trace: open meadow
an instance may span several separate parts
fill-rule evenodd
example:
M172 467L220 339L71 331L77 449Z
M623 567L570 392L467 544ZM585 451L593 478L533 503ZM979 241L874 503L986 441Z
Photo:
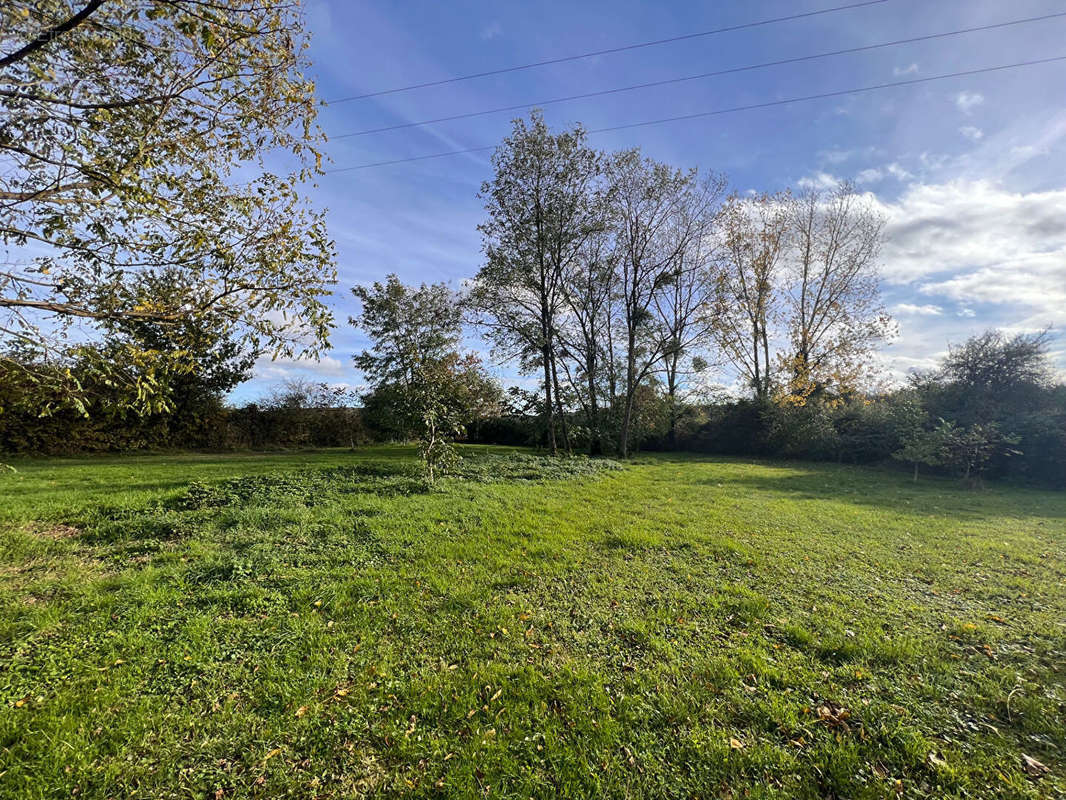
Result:
M1066 494L997 487L974 493L950 481L863 468L661 455L627 463L544 459L502 448L466 448L459 474L428 490L408 447L270 454L181 455L11 461L18 471L0 477L0 796L25 798L354 797L366 795L428 797L1062 797L1066 780Z

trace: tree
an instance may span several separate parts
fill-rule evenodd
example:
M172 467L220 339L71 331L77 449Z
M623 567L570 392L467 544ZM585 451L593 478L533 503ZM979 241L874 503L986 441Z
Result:
M617 383L613 334L616 323L616 259L609 232L605 229L591 236L581 254L564 276L562 287L565 304L565 312L557 333L563 356L561 361L572 391L583 411L588 431L589 455L600 455L603 450L603 440L607 434L604 413L615 400Z
M363 399L375 420L388 420L388 426L405 437L413 435L418 439L420 456L431 482L457 458L452 442L464 434L467 423L500 411L500 386L487 374L477 355L458 352L461 319L456 295L443 283L415 288L403 285L393 274L385 282L352 289L363 305L360 314L349 320L371 337L372 347L354 358L356 366L363 372L372 389Z
M238 326L225 315L209 308L205 313L183 317L172 322L148 318L119 317L100 324L104 334L104 354L116 364L121 364L128 353L153 354L159 364L172 366L170 372L160 371L167 380L165 395L172 410L193 406L206 395L221 397L249 378L254 362L263 353L249 347L248 342L240 336ZM185 287L168 272L143 278L144 289L161 302L176 305L186 296Z
M935 413L965 425L990 423L1009 424L1016 418L1043 404L1053 378L1053 371L1048 358L1050 335L1048 331L1007 337L1001 331L989 330L949 349L948 355L939 369L915 379L924 389L927 399Z
M482 184L480 196L485 200L487 218L479 227L487 260L478 273L468 299L496 352L506 359L517 359L525 372L542 372L545 420L550 450L557 453L556 419L563 424L563 436L566 441L565 420L560 399L557 357L559 316L563 300L563 277L578 257L590 237L603 226L598 206L597 182L601 173L601 155L585 145L586 133L582 126L556 134L551 133L539 112L533 112L529 121L514 120L512 132L493 153L494 178Z
M332 319L323 301L335 274L323 216L309 208L298 187L318 168L320 158L313 83L304 76L306 39L298 5L287 0L115 0L86 2L79 7L68 0L45 0L31 5L7 3L0 10L0 151L6 166L0 178L0 237L11 253L0 265L0 338L35 353L32 381L42 396L83 409L81 385L63 367L79 355L65 337L73 323L149 322L159 325L197 324L210 314L221 319L250 350L290 355L298 351L313 353L325 344ZM164 354L145 348L135 370L113 370L104 362L94 368L126 391L126 403L141 412L166 407L155 377ZM295 166L277 174L266 166L273 152ZM0 356L0 380L26 368ZM163 274L173 290L163 297L154 291Z
M169 324L146 319L123 319L108 324L101 349L103 358L113 367L142 354L154 354L158 368L161 396L166 397L166 409L149 417L166 427L160 432L158 445L182 446L199 445L216 440L218 433L210 429L218 425L223 413L224 398L230 391L249 378L259 353L249 350L246 343L233 333L232 323L216 314L211 313ZM108 397L107 404L122 408L120 388Z
M1002 434L996 423L978 424L962 427L948 421L941 420L935 432L942 442L942 463L954 471L970 486L980 486L981 480L991 460L997 455L1008 456L1022 454L1013 447L1019 442L1018 436Z
M422 285L416 289L403 285L395 274L389 274L384 283L376 282L368 286L355 286L352 291L361 304L360 314L349 318L349 323L364 330L374 344L354 358L355 366L367 377L372 390L365 399L372 418L382 427L403 438L421 424L420 414L408 408L406 403L422 368L428 363L439 361L457 349L461 333L461 308L456 294L445 284Z
M685 270L684 257L706 230L707 215L720 197L721 183L715 178L700 183L695 171L685 172L642 157L637 149L614 154L607 169L610 191L609 213L617 250L617 285L620 296L620 324L625 363L619 452L624 456L628 453L637 389L660 361L671 343L656 325L653 306L663 289Z
M705 373L710 365L700 353L713 340L717 323L715 300L717 288L717 244L714 234L721 198L725 191L726 183L724 176L710 175L702 188L705 193L688 246L680 253L662 290L654 296L653 303L662 342L661 371L664 380L669 419L668 441L672 449L677 447L677 428L686 398L684 394L685 385L695 376Z
M788 243L790 193L743 198L733 195L727 202L721 216L722 262L718 293L718 323L715 328L715 335L721 351L752 389L757 401L766 402L770 397L773 381L770 353L770 331L780 310L781 296L777 281L782 258Z
M790 205L792 246L789 251L787 307L790 348L782 365L789 377L785 400L797 405L833 389L838 393L857 390L867 369L873 348L892 334L893 322L880 302L879 283L876 265L884 219L846 182L827 193L812 189L796 197Z
M893 458L913 464L913 481L917 482L919 474L919 465L924 464L930 466L940 466L944 464L945 452L944 432L942 428L938 428L928 431L919 426L909 432L903 440L901 448L891 454Z
M428 481L432 484L438 475L451 469L459 457L454 445L455 439L465 434L467 424L476 419L499 413L502 394L498 385L485 371L479 358L473 354L462 355L451 353L441 359L427 360L419 365L410 394L410 401L418 416L417 434L420 454Z

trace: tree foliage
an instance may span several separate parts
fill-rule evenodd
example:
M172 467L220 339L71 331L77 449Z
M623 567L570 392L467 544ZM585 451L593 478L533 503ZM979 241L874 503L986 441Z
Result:
M299 187L320 165L313 82L304 76L306 39L298 5L288 0L112 0L79 4L63 0L44 0L35 4L5 3L0 10L0 151L6 166L0 178L0 237L8 250L0 266L0 335L7 346L32 352L33 359L0 360L0 379L15 375L49 401L85 409L83 385L66 366L81 358L71 333L74 323L149 323L176 327L215 314L249 349L276 353L315 352L326 340L331 318L323 299L335 274L323 217L308 206ZM184 351L141 348L116 369L103 362L93 369L127 391L115 399L142 412L165 407L156 372L182 364Z
M773 386L773 367L770 353L773 328L780 315L782 299L778 279L788 242L790 194L785 193L744 198L732 195L723 212L721 232L723 257L719 280L717 341L722 353L746 381L758 401L765 402L770 398Z
M563 417L557 361L559 317L564 298L564 280L592 237L603 227L597 184L601 169L601 156L585 144L586 132L581 126L553 135L537 111L528 120L515 120L512 132L493 154L494 177L480 187L488 216L480 226L486 259L476 278L469 299L498 355L517 360L525 371L541 370L544 412L550 450L557 450L556 420Z
M780 358L788 379L784 401L800 404L832 392L839 396L863 387L870 370L870 357L876 346L894 334L894 324L881 303L876 262L885 220L846 182L827 192L810 189L791 200L791 240L787 259L785 299L789 348Z
M395 275L389 275L384 283L355 287L354 293L361 302L361 312L349 320L371 338L372 346L354 358L371 387L364 397L368 421L399 438L416 437L425 471L430 482L453 465L457 456L452 442L465 433L465 426L475 420L499 413L501 394L498 384L487 374L476 354L460 354L458 347L462 327L458 298L444 283L414 288L402 284Z

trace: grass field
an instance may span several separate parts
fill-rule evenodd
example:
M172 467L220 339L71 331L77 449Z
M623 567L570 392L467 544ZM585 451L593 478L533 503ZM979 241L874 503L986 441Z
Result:
M501 450L467 449L466 477L424 490L409 449L378 448L280 455L165 456L12 462L19 470L0 477L0 798L407 797L1066 797L1066 495L994 487L976 494L944 482L858 468L661 456L606 470L582 461L556 466Z

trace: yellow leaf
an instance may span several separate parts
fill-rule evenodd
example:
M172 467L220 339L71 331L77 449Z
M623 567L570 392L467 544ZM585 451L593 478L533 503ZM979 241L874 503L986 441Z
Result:
M301 717L306 714L308 710L308 706L301 706L296 710L295 715L297 717Z

